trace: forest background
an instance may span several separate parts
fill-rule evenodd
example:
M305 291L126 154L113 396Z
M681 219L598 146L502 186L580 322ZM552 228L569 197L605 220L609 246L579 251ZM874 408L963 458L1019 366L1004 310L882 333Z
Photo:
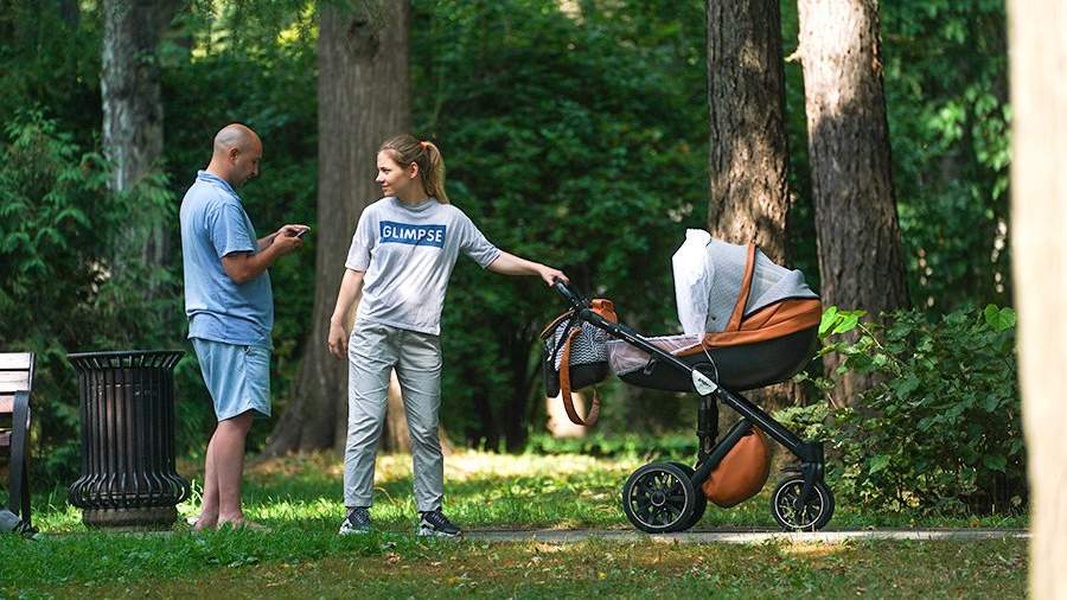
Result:
M272 267L276 304L274 379L275 416L268 426L254 428L253 451L285 436L284 414L308 393L300 384L301 366L323 350L309 342L330 313L315 309L315 289L335 274L320 273L316 253L344 254L347 240L319 249L324 222L319 166L331 151L319 135L320 11L364 3L275 0L161 2L158 45L131 63L158 83L161 150L142 178L126 187L107 146L106 95L107 2L5 0L0 5L0 122L4 123L0 188L0 349L37 352L35 443L39 469L55 482L73 481L79 463L77 387L66 354L96 350L178 348L188 352L177 368L179 447L183 455L200 452L214 422L186 335L176 212L182 195L208 159L213 132L233 120L253 125L265 142L262 176L240 192L261 234L293 221L313 226L307 250ZM678 332L670 259L688 228L713 228L709 208L709 87L704 1L412 1L407 24L411 130L441 146L449 168L449 195L501 248L565 269L580 290L613 299L624 321L650 336ZM776 405L783 417L832 442L841 465L865 458L842 487L845 494L880 498L882 507L920 504L931 509L1012 510L1025 504L1025 464L1015 367L1011 302L1008 199L1010 155L1005 6L997 0L904 0L879 6L882 70L895 203L910 309L887 322L870 313L860 333L835 347L854 358L853 367L892 374L866 398L832 398L825 382ZM444 314L443 424L453 444L512 451L549 447L537 334L564 306L540 281L493 277L463 259L456 268ZM814 290L821 286L802 69L792 55L801 28L796 2L780 3L789 190L787 263L804 271ZM608 383L597 440L580 448L602 451L622 436L645 435L652 446L692 427L693 399ZM332 432L294 446L337 445ZM347 165L356 176L373 177L373 163ZM862 420L848 406L865 406Z

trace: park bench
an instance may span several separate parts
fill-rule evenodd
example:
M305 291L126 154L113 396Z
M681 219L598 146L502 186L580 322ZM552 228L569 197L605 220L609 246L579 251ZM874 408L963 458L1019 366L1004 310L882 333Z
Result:
M25 529L30 529L31 517L30 496L28 480L28 438L30 422L30 409L29 402L33 378L34 355L30 353L0 353L0 457L8 458L8 510L20 517Z

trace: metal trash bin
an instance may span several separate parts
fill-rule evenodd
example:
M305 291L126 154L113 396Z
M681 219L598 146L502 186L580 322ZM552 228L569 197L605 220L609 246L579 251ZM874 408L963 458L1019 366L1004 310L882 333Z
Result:
M190 496L190 483L175 471L175 433L173 368L184 353L180 351L125 351L69 354L68 358L78 373L81 406L82 456L81 476L69 488L69 503L83 510L83 521L88 527L169 529L177 519L176 505Z

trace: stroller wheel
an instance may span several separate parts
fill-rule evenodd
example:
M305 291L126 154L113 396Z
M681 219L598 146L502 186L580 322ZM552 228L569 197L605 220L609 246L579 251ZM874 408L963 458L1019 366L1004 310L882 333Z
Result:
M685 471L676 464L668 463L651 463L643 466L632 473L624 485L622 495L623 508L627 517L636 528L649 533L664 533L682 530L690 526L697 501L696 491Z
M798 505L804 486L804 478L799 475L793 475L780 482L772 496L771 507L775 519L784 531L816 531L821 529L828 523L834 512L834 502L831 490L823 481L815 482L807 500L803 505Z
M702 518L706 511L708 501L699 484L693 483L696 500L694 506L694 510L692 515L686 523L682 524L676 529L670 531L686 531L698 523ZM669 463L677 466L682 470L691 481L695 470L687 464L675 461Z

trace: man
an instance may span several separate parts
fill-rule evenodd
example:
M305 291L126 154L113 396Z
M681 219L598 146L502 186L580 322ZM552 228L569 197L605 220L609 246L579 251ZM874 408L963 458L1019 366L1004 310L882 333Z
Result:
M254 228L235 190L258 175L263 146L257 134L245 125L231 123L215 134L212 159L183 197L180 213L186 312L189 319L189 333L219 422L207 446L202 507L194 528L199 530L223 527L260 527L244 518L241 505L241 487L246 436L255 417L270 417L269 364L272 346L273 302L268 269L278 258L303 246L300 237L310 229L305 225L288 224L264 238L256 239Z

